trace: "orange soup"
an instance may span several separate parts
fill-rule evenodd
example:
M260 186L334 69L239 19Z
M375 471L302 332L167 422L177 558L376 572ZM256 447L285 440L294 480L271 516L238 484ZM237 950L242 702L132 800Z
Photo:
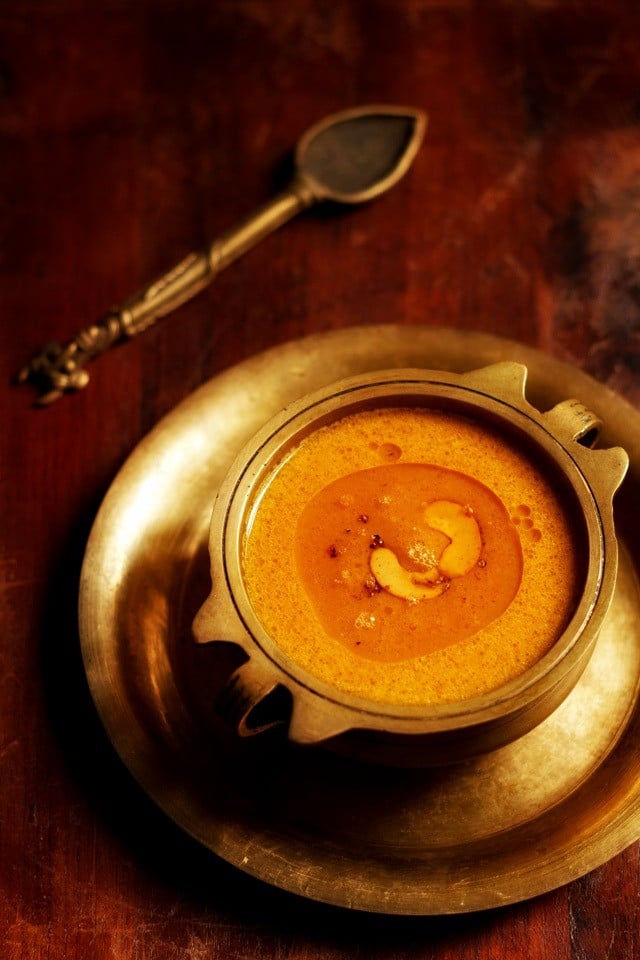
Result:
M459 416L429 409L390 408L356 413L321 428L300 443L264 486L252 514L244 540L243 567L246 589L255 612L278 646L312 675L343 692L386 704L424 705L464 700L491 690L518 676L547 652L566 625L575 606L579 575L569 519L551 480L528 457L497 432Z

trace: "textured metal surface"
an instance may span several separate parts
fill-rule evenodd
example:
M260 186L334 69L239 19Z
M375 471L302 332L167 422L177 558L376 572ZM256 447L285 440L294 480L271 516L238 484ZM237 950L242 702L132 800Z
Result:
M102 720L118 752L140 783L170 817L224 859L273 884L311 898L363 910L405 914L443 914L485 908L530 897L563 884L602 864L640 836L640 717L636 702L640 667L640 603L636 578L639 521L635 518L640 466L640 417L628 404L578 371L515 343L479 334L410 327L353 328L288 344L253 358L203 386L167 416L135 450L113 484L98 515L85 555L80 596L81 638L88 680ZM318 751L293 751L274 739L269 748L231 742L210 707L224 669L215 653L195 648L189 635L192 618L208 591L207 530L213 497L230 461L244 441L286 402L342 376L394 366L423 366L461 371L503 359L519 360L530 368L528 398L543 410L574 394L604 420L603 445L622 444L631 456L631 467L618 500L618 527L623 543L620 577L613 605L588 669L563 706L521 741L478 760L437 770L384 772Z

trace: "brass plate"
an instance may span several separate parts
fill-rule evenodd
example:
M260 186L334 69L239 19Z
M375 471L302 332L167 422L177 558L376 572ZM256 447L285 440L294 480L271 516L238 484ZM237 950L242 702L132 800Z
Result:
M379 913L430 915L478 910L518 901L554 889L596 868L640 837L640 706L640 598L636 575L640 545L640 414L619 397L579 371L527 347L487 335L430 328L385 326L348 328L290 343L249 359L204 385L164 418L136 448L116 478L101 507L87 547L80 587L81 644L90 688L106 730L126 765L151 797L182 828L227 861L273 885L322 902ZM208 592L207 532L213 498L231 459L249 436L288 401L342 377L376 369L406 366L462 371L507 358L529 366L528 398L541 410L574 395L604 419L603 445L623 444L631 456L631 468L617 500L617 526L623 541L620 577L612 609L587 671L569 698L547 721L520 741L476 761L429 771L383 771L347 762L322 750L294 750L278 741L235 743L216 719L211 703L223 671L219 650L198 648L190 641L190 621Z

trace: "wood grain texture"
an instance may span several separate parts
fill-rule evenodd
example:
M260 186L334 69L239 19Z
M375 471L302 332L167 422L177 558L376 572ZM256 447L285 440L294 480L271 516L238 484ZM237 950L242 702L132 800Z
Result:
M639 848L634 846L591 875L535 901L484 914L447 919L399 920L344 914L272 890L214 859L162 818L116 760L93 713L80 665L75 608L80 565L91 522L114 474L141 437L198 384L255 352L304 334L357 324L396 322L488 331L524 342L576 364L640 405L640 8L635 0L486 0L345 0L337 5L319 0L23 0L0 6L0 423L0 624L0 940L6 960L370 960L512 960L614 960L638 956ZM87 391L35 412L28 389L11 386L11 377L45 340L66 338L266 200L286 175L289 150L306 127L331 111L367 102L407 103L430 113L428 138L409 176L387 196L356 212L319 211L296 220L221 274L211 288L146 334L95 362Z

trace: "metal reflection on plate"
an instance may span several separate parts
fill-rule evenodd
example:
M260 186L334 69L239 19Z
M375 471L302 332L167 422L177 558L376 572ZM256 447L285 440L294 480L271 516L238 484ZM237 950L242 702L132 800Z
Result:
M320 901L368 911L421 915L453 913L491 907L541 894L594 869L640 837L640 786L635 775L640 757L640 597L637 581L640 521L633 507L639 494L640 415L618 397L577 370L523 346L486 335L424 328L388 326L342 330L287 344L250 359L204 385L169 414L134 451L104 499L87 547L80 589L81 643L88 679L100 716L117 751L148 794L183 828L223 858L271 884ZM527 364L531 401L545 410L571 393L587 403L605 422L602 445L623 445L631 456L631 467L616 504L617 527L622 543L620 574L614 601L590 665L571 695L544 723L515 743L478 759L435 770L385 771L345 761L322 750L293 748L274 738L269 750L232 740L211 705L234 663L235 650L205 651L191 643L190 624L209 589L207 535L212 500L232 458L249 436L283 405L338 378L393 366L420 366L460 372L507 358Z

